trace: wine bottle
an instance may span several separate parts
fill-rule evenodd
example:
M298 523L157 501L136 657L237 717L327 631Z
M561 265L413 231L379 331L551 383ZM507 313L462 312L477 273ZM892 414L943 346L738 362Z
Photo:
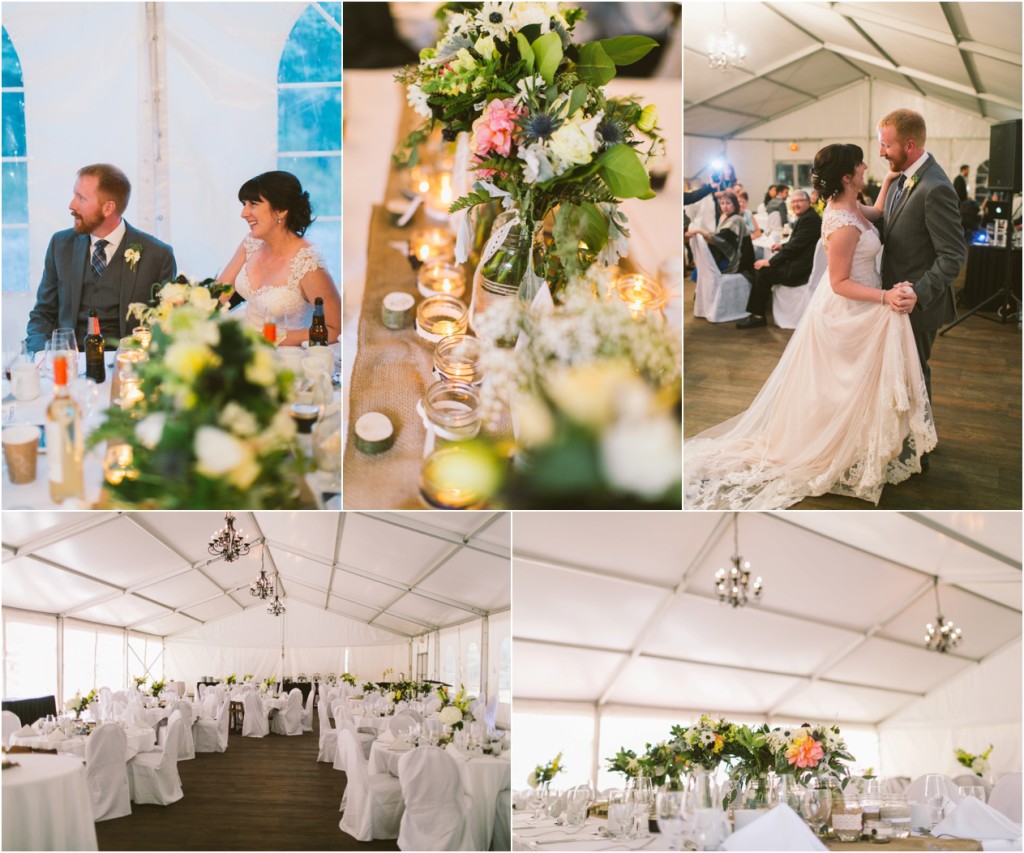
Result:
M99 320L95 309L89 309L89 331L84 340L86 359L86 377L92 379L98 384L102 384L105 380L104 346L105 342L104 338L100 331Z
M311 324L309 328L309 346L328 346L328 329L325 320L323 301L322 297L316 297L314 303L313 314Z
M51 499L57 504L69 498L84 498L83 468L84 446L80 409L69 395L67 385L68 366L65 357L55 357L53 361L55 395L47 409L45 429L48 452L48 473Z

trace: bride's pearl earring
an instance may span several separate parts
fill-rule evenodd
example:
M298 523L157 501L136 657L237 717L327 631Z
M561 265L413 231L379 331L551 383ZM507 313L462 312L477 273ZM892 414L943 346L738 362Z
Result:
M279 216L277 219L277 223L280 224L281 224L282 220Z

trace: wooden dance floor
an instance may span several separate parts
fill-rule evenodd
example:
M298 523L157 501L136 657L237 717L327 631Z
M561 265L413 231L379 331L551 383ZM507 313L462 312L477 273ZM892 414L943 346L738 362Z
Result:
M930 470L900 485L885 487L878 509L1021 509L1021 334L1017 322L1002 325L977 315L936 340L931 359L934 415L939 443L930 460ZM693 317L694 283L687 278L684 293L684 436L689 437L743 411L767 379L793 333L774 326L749 330L736 329L734 323L714 324ZM827 495L802 501L794 509L872 509L872 504L847 497Z

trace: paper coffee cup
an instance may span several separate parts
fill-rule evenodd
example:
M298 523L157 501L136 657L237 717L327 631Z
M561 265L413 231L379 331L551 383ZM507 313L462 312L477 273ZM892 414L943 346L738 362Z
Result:
M8 469L9 480L13 484L26 484L32 482L36 479L38 450L40 435L40 427L29 425L17 425L3 429L2 438L3 449Z
M26 363L15 364L11 369L11 380L15 399L22 401L28 401L36 399L40 393L40 377L35 365Z

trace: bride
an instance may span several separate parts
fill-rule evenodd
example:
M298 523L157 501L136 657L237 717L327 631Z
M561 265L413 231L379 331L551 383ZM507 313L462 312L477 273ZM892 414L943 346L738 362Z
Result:
M271 170L245 182L237 193L242 206L241 217L249 224L249 232L218 279L231 285L247 301L246 318L250 325L262 330L265 319L273 319L280 329L287 329L287 334L278 344L296 346L307 340L314 300L320 296L323 300L329 344L338 340L341 322L340 296L317 247L302 238L313 218L308 192L304 192L298 179L289 172Z
M921 471L920 456L935 448L936 434L908 314L917 300L908 282L883 291L876 264L882 243L872 223L878 219L895 172L886 176L874 208L857 203L857 195L866 183L862 149L853 144L833 144L816 153L812 184L829 203L823 215L822 234L828 261L828 285L822 280L780 361L748 410L684 442L685 507L709 509L780 509L828 491L877 503L885 483L898 483Z

